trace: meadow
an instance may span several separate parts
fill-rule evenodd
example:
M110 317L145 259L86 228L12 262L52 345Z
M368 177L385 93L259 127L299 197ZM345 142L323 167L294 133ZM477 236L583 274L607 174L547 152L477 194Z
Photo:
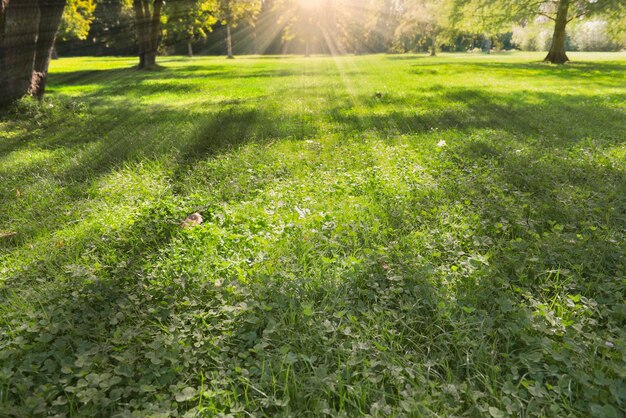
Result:
M541 63L542 53L481 55L394 55L318 57L161 58L159 70L138 72L132 58L67 58L52 62L48 96L42 104L26 99L0 118L0 416L492 416L555 416L620 417L626 406L626 54L571 53L572 64L557 66ZM206 222L194 228L181 228L180 221L198 211Z

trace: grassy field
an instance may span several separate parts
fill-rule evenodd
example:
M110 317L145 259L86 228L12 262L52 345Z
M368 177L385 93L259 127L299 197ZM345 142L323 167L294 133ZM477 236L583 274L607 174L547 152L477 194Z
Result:
M41 105L26 100L0 119L0 311L0 416L493 416L623 416L626 403L626 54L572 54L573 64L557 67L540 63L542 54L414 56L223 58L162 58L160 71L136 72L134 59L62 59L52 64L49 98ZM179 223L196 210L206 218L202 226L183 230Z

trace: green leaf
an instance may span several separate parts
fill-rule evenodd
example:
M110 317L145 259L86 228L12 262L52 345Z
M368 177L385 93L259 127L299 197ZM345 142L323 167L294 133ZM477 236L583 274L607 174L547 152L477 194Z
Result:
M489 411L490 415L494 418L501 418L505 417L505 413L499 409L495 407L489 407Z
M197 392L195 388L189 387L185 387L181 392L176 394L175 398L177 402L185 402L190 400L195 397Z
M311 304L304 304L303 307L303 314L308 317L312 316L314 313L313 305Z

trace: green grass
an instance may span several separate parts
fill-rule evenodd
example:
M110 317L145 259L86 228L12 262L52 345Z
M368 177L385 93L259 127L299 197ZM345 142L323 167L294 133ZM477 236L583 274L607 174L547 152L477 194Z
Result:
M0 119L0 231L18 233L0 239L0 416L218 416L364 416L622 416L626 406L626 54L572 54L573 63L561 68L540 63L541 54L341 57L295 58L163 58L161 70L141 73L131 69L135 59L66 58L52 63L49 98L41 105L26 100ZM197 210L207 219L200 228L182 229L178 222Z

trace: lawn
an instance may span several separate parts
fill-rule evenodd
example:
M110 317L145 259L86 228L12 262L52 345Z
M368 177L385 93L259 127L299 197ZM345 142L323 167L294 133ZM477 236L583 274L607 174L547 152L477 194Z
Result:
M205 58L162 58L159 71L136 72L133 58L63 58L52 63L48 98L41 105L26 99L0 121L0 416L493 416L623 416L626 406L626 54L571 54L574 63L558 67L541 63L541 54L323 57ZM182 228L180 222L195 211L206 219L200 227Z

